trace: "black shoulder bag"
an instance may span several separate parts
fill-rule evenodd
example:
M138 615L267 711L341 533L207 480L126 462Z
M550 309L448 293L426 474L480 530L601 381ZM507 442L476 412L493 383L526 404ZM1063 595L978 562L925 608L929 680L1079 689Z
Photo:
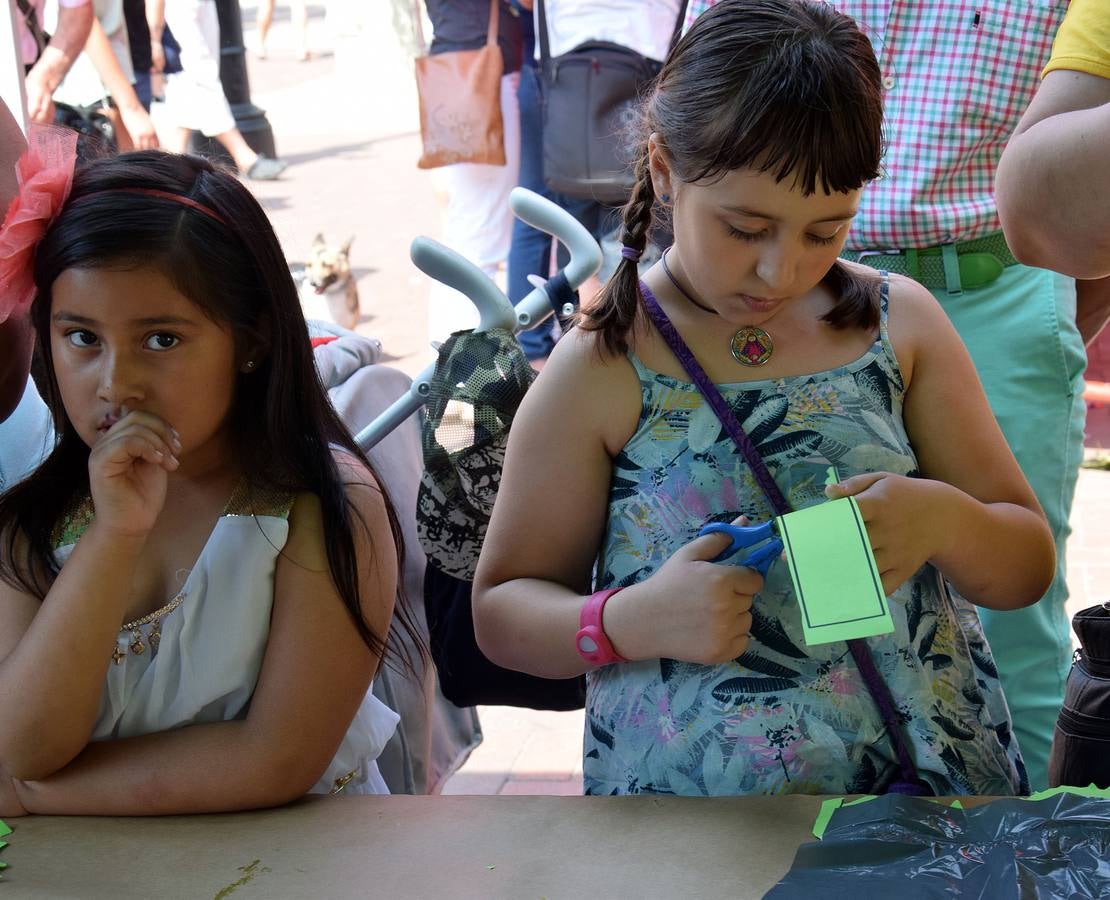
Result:
M1049 784L1054 787L1063 785L1085 787L1092 783L1101 788L1110 787L1110 602L1078 611L1071 621L1080 642L1066 685L1064 701L1056 724L1048 765Z
M544 179L549 189L566 195L620 205L627 201L634 183L633 149L628 140L639 98L661 70L662 64L620 44L604 41L588 41L559 56L551 58L544 0L538 0L538 34L543 100L543 153ZM682 0L669 47L677 42L685 15L687 0Z

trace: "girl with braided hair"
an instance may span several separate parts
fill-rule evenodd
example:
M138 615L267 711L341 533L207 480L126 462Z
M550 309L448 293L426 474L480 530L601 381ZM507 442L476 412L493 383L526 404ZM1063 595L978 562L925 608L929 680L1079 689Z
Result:
M866 184L880 175L882 110L880 70L870 43L849 18L812 0L724 0L699 18L672 52L644 103L637 185L623 212L625 261L571 334L559 344L514 421L502 482L475 581L475 625L479 644L495 663L548 677L587 676L584 785L589 794L881 793L1012 794L1029 790L989 648L972 604L1002 610L1032 605L1053 578L1054 548L1042 512L994 421L966 349L931 294L915 282L837 260ZM784 505L797 509L853 495L865 520L895 631L860 641L805 645L798 602L784 561L775 560L764 577L752 568L713 562L729 544L721 534L697 535L708 522L765 521ZM658 214L670 216L675 244L639 281L635 263ZM740 422L752 446L738 450L730 417ZM842 481L825 486L830 466Z

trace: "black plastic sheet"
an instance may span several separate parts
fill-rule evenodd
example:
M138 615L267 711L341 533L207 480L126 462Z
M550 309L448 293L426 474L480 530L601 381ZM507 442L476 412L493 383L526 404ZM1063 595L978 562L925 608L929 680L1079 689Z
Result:
M1039 799L1000 799L966 810L918 798L890 795L835 810L820 842L802 844L786 877L765 896L777 900L825 900L875 898L982 898L988 900L1040 900L1044 898L1110 898L1110 799L1061 793Z

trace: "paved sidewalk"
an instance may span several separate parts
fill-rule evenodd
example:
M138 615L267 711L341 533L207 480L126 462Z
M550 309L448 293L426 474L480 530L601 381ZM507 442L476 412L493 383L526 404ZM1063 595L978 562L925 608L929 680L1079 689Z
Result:
M248 55L253 101L266 110L275 133L279 154L291 164L284 179L250 185L272 219L290 262L303 261L316 231L338 240L354 235L352 258L365 316L358 329L381 339L394 365L412 376L432 360L427 319L428 280L408 261L408 246L415 235L439 236L441 228L434 174L415 168L420 149L412 64L397 47L389 19L389 4L333 0L347 15L339 33L328 33L320 4L310 4L310 44L316 55L307 63L294 62L287 7L279 3L266 61ZM445 793L581 793L582 713L547 713L497 707L480 709L486 739L446 787ZM1081 470L1069 545L1071 611L1110 599L1110 559L1104 550L1110 540L1110 471ZM1091 446L1110 447L1110 409L1092 414ZM254 46L254 0L241 0L247 47Z

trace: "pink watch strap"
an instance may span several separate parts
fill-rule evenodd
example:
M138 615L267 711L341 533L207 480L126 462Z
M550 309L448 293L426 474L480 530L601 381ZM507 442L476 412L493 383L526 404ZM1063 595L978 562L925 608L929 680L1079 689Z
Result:
M575 637L576 647L580 655L588 662L596 666L629 661L616 652L602 625L603 610L609 598L623 588L619 587L595 592L587 601L580 612L580 628Z

